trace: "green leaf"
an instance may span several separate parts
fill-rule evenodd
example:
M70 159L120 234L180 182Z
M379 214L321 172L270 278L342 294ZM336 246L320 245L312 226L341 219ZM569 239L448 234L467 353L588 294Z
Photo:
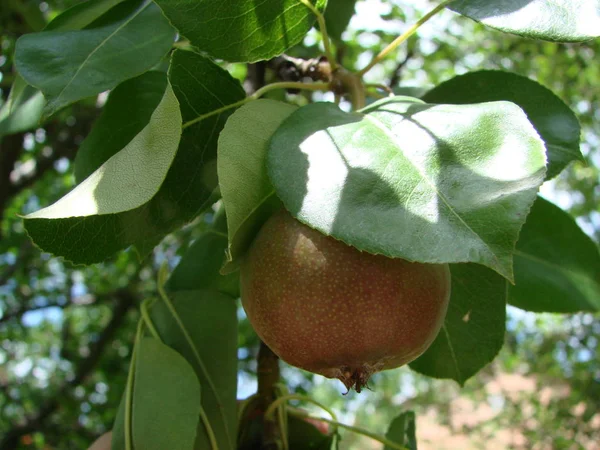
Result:
M385 437L391 441L404 447L410 450L417 450L416 429L416 422L415 413L412 411L408 411L400 414L394 418L389 427ZM392 450L392 448L386 445L383 450Z
M91 131L82 143L76 155L74 166L75 178L79 183L90 175L114 155L126 147L149 122L153 114L164 95L167 85L167 75L161 72L151 71L138 77L125 81L114 89L110 94L100 116Z
M216 151L218 135L231 111L227 111L199 122L185 129L176 155L164 181L156 195L147 203L136 209L118 214L56 220L28 220L25 227L41 248L81 264L89 264L103 261L117 251L133 244L143 258L166 234L185 224L214 202L213 192L217 186L216 161ZM174 93L179 101L184 122L228 104L234 103L245 97L245 93L237 80L233 79L229 73L206 58L191 52L174 51L169 76Z
M39 124L45 102L45 99L40 91L28 85L20 75L17 75L14 81L9 95L6 101L0 109L0 136L17 133L28 130L35 127Z
M44 97L41 91L27 84L21 75L17 74L8 98L0 110L0 136L26 131L39 125L45 103ZM65 31L83 29L111 8L124 0L90 0L69 9L57 17L45 27L43 31Z
M228 243L227 236L214 230L209 230L196 239L186 251L182 259L174 270L169 279L166 288L170 291L212 289L235 298L239 297L239 274L220 275L219 271L225 260L225 251Z
M115 214L133 209L148 202L156 193L164 180L179 145L182 121L177 99L170 85L168 85L161 101L153 113L147 126L143 128L135 138L120 151L110 158L69 193L52 205L27 216L25 220L40 219L59 219L63 218Z
M155 303L151 311L151 317L163 341L182 355L193 367L202 387L202 405L213 430L220 450L234 450L236 441L237 413L236 393L237 383L237 327L236 304L230 297L213 291L179 291L170 295L176 310L192 340L200 358L201 365L186 339L179 326L168 309L162 301ZM195 448L202 449L211 449L204 425L198 426Z
M482 368L494 359L504 342L508 282L487 268L474 264L454 264L450 266L452 277L452 289L449 307L443 327L435 340L426 352L410 364L411 369L430 377L453 379L462 385Z
M502 31L536 39L563 42L576 42L583 41L600 36L600 3L596 0L456 0L447 7L478 22Z
M327 31L330 37L340 43L342 34L346 29L351 19L355 12L355 8L356 0L328 0L324 16L326 23Z
M331 450L334 439L334 435L324 433L317 428L316 424L310 420L288 415L287 427L288 431L288 442L290 450ZM326 424L325 428L329 428Z
M193 449L199 420L201 394L199 381L189 363L177 352L153 338L145 337L137 344L132 409L132 424L133 444L135 448L151 450L178 449L178 450Z
M66 10L51 21L44 29L44 31L67 31L80 30L87 27L112 8L125 0L89 0L76 5Z
M226 210L229 240L227 265L223 270L227 272L235 268L234 264L246 251L261 226L280 205L266 171L266 162L269 140L278 127L297 107L277 101L264 99L253 101L243 106L230 117L219 137L218 150L218 168L219 184L224 206Z
M581 128L577 117L564 102L548 89L536 82L525 77L511 73L499 71L478 71L456 77L439 85L425 94L422 98L425 102L455 104L478 103L503 100L513 102L522 108L544 142L547 150L548 165L547 178L552 178L562 171L571 161L584 159L579 149Z
M600 311L600 254L597 246L577 225L574 219L566 212L539 196L532 208L520 235L515 254L515 285L509 288L509 303L522 309L538 312L556 312L571 313L581 311Z
M476 262L488 266L512 280L512 255L518 234L545 174L544 145L520 108L508 102L498 102L475 105L429 105L414 99L394 98L375 103L364 110L364 114L343 112L333 104L317 103L300 108L286 119L271 140L268 158L269 175L278 195L288 210L301 221L318 230L367 252L427 263Z
M122 81L143 73L159 62L171 47L174 40L174 31L155 4L148 0L128 0L116 6L84 30L78 31L47 31L25 35L17 41L15 57L15 63L18 71L28 83L42 91L48 101L45 110L45 115L51 115L61 108L83 98L91 96L112 88Z
M220 0L217 7L214 0L155 0L169 20L193 45L215 57L229 61L250 62L268 59L280 54L302 40L315 20L314 14L298 0L265 0L258 2L254 0ZM316 6L322 10L327 0L316 0Z

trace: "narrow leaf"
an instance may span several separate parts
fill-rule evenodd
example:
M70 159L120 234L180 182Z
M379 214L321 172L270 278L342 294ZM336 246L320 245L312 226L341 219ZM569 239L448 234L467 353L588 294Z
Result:
M227 215L229 241L227 262L230 268L236 267L232 263L242 256L265 221L274 211L279 203L266 170L266 163L269 140L278 127L297 107L272 100L257 100L247 104L234 113L227 122L219 138L218 151L218 172L220 189Z
M217 7L213 0L155 0L169 20L193 45L215 57L229 61L252 62L271 58L282 53L300 41L310 29L315 20L314 14L298 0L264 0L259 2L252 0L220 0ZM322 10L327 0L316 0L316 6Z
M193 449L199 420L201 395L199 381L189 363L177 352L155 339L146 337L139 342L136 357L134 386L132 408L132 430L134 447L147 450L179 449L178 450Z
M588 40L600 36L600 3L596 0L456 0L447 7L478 22L502 31L536 39L564 42L575 42Z
M151 316L163 341L182 355L194 369L202 387L202 405L213 430L220 450L235 450L237 430L237 406L236 399L237 377L237 327L236 304L230 297L211 291L180 291L170 295L174 306L193 342L200 359L198 360L194 351L188 344L179 326L163 302L158 302L152 307ZM200 423L197 433L195 448L204 449L211 448L205 428Z
M571 161L583 158L580 149L580 124L575 115L565 103L548 89L534 81L516 74L499 71L478 71L456 77L441 84L425 94L422 99L429 103L465 104L470 103L479 103L503 100L513 102L522 108L544 142L547 150L548 167L547 178L552 178L562 171Z
M520 235L515 254L515 285L509 288L509 303L526 310L538 312L561 312L596 311L600 310L600 253L597 246L578 226L573 218L566 212L539 196L534 204Z
M23 35L16 43L15 63L19 72L28 83L42 91L48 101L45 110L46 115L50 115L65 106L83 98L94 95L114 87L122 81L145 72L160 61L171 47L174 39L174 31L155 4L148 0L128 0L116 6L83 31L48 31Z
M26 219L55 219L113 214L134 209L150 200L156 193L164 180L179 145L182 121L178 102L169 84L161 101L153 113L147 126L143 128L135 138L120 151L110 158L66 196L50 206L27 216Z
M407 412L404 412L395 417L391 423L386 434L386 438L393 442L402 446L409 450L417 450L416 429L416 421L415 414L412 410ZM383 450L392 450L392 448L386 445Z
M426 352L410 364L411 369L430 377L453 379L462 385L472 376L495 358L504 342L508 282L487 268L474 264L455 264L450 266L452 277L452 291L447 315L441 331L433 343Z
M286 119L271 139L268 160L269 174L277 193L289 211L301 221L325 233L367 252L427 263L476 262L492 268L512 280L512 255L518 234L545 174L544 145L520 108L508 102L498 102L475 105L433 105L421 103L415 99L394 98L375 103L360 114L343 112L333 104L317 103L300 108Z

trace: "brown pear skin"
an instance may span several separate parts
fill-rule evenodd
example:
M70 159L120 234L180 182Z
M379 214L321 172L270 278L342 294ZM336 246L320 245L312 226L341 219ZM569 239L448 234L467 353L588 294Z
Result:
M259 336L281 359L292 365L327 377L340 379L349 391L352 387L359 393L372 373L401 366L417 358L430 346L442 326L448 306L451 286L448 264L423 264L366 253L302 224L284 210L276 213L263 225L241 265L241 293L243 306L251 323Z

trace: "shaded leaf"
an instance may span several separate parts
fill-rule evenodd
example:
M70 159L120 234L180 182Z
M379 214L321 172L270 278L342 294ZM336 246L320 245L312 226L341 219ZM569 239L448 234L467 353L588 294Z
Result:
M406 449L413 450L417 450L416 429L416 422L415 413L412 411L408 411L400 414L394 418L390 425L386 434L386 438L393 442L405 447ZM392 450L392 448L386 445L383 450Z
M213 289L236 298L239 297L239 274L220 275L219 271L225 260L225 253L228 241L226 235L210 229L197 238L186 251L181 260L170 276L166 288L171 291Z
M305 419L290 415L288 415L287 428L288 426L288 442L290 450L331 450L334 439L334 435L325 433L317 427L317 423L323 426L323 422L318 422L311 419ZM325 429L329 429L325 423Z
M515 285L509 288L508 303L526 310L538 312L561 312L596 311L600 310L600 254L596 243L583 232L569 214L539 196L533 206L519 237L514 261L515 273Z
M454 264L450 266L452 278L451 296L447 314L443 327L432 345L418 358L410 364L410 368L429 377L453 379L462 385L472 376L494 359L502 347L504 340L508 282L487 268L474 264Z
M297 107L277 101L264 99L253 101L243 106L230 117L219 137L218 152L218 172L220 189L227 215L229 245L226 272L235 269L234 264L246 251L261 226L280 205L266 171L266 162L269 140L278 127Z
M41 92L26 83L24 79L19 75L17 75L7 99L0 109L0 136L12 134L28 130L35 127L39 124L41 118L45 100Z
M157 194L147 203L136 209L119 214L63 219L59 221L28 221L27 230L36 236L36 243L44 249L53 244L56 253L78 263L88 264L102 261L121 249L134 245L142 257L149 253L158 242L168 233L188 222L214 202L213 192L217 185L216 162L216 151L218 135L231 111L227 111L194 124L183 131L179 148L167 175ZM237 80L233 79L229 73L206 58L192 52L174 51L169 78L180 105L182 118L187 121L228 104L234 103L245 97L245 93Z
M193 449L199 419L201 394L198 379L189 363L177 352L153 338L146 337L137 343L134 386L132 406L132 426L133 444L135 448L151 450L178 449L178 450Z
M271 58L282 53L287 49L300 42L310 29L315 20L313 13L298 0L264 0L259 2L252 0L220 0L217 7L213 0L155 0L169 20L193 45L215 57L229 61L252 62ZM321 10L327 1L317 0L316 4Z
M194 369L202 387L202 406L213 429L220 450L231 450L235 448L237 429L237 406L236 399L237 377L237 326L236 303L228 296L212 291L181 291L171 294L172 301L200 356L201 365L188 344L180 328L167 308L162 301L155 303L151 311L151 317L163 341L182 355ZM211 449L204 425L199 424L197 433L195 448L202 449Z
M486 102L504 100L513 102L522 108L544 142L547 150L548 165L547 178L552 178L562 171L570 161L583 158L579 147L580 141L580 125L576 116L564 102L548 89L534 81L516 74L499 71L478 71L456 77L441 84L425 94L422 98L425 102L432 103L461 104Z
M342 33L346 30L351 19L355 12L355 8L356 0L328 0L326 9L324 15L328 34L333 40L341 41Z
M518 234L545 174L544 145L520 108L508 102L498 102L475 105L429 105L415 99L393 98L378 102L363 110L364 114L343 112L333 104L317 103L300 108L286 119L271 140L268 158L269 174L277 193L289 211L301 221L318 230L367 252L426 263L475 262L489 266L507 278L512 279L512 255Z
M168 85L160 103L152 114L149 123L121 150L108 159L103 165L84 180L73 190L52 205L27 216L25 220L42 219L55 219L114 214L134 209L150 200L156 193L164 180L179 145L182 121L178 102L170 85ZM32 234L34 241L36 236Z
M151 71L137 77L126 81L119 85L111 92L99 118L95 123L91 131L81 144L77 152L74 165L74 171L76 179L79 183L86 178L111 157L126 147L129 142L149 123L152 115L164 95L167 84L167 75L161 72Z
M447 7L478 22L502 31L536 39L564 42L575 42L587 40L600 36L600 3L596 0L456 0Z
M24 35L16 43L15 63L19 72L28 83L42 91L48 101L44 113L50 115L65 106L83 98L94 95L114 87L122 81L145 72L160 61L171 47L174 39L174 31L155 4L150 1L129 0L117 5L84 30L76 31L48 31Z

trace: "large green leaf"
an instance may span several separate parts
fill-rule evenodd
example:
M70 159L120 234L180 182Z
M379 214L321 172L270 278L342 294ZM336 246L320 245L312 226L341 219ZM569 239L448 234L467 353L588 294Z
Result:
M469 378L494 359L503 345L504 339L506 315L506 302L508 282L487 268L474 264L454 264L450 266L452 277L452 291L447 315L442 328L436 339L426 352L410 364L411 369L431 377L455 379L461 386Z
M230 61L251 62L268 59L280 54L300 41L310 29L315 19L314 14L298 0L220 0L216 4L215 0L155 0L170 21L193 45L215 57ZM327 1L317 0L316 4L321 10Z
M134 448L149 450L177 449L179 450L193 450L198 425L201 402L200 384L190 364L177 352L153 338L146 337L137 343L132 411L132 431Z
M148 202L157 192L164 180L177 150L181 136L182 119L177 99L170 85L168 85L160 102L152 114L149 123L125 147L110 158L69 193L52 205L27 216L25 220L55 220L64 218L114 214L134 209ZM36 241L36 236L32 233L32 238Z
M414 99L394 98L374 103L360 114L343 112L333 104L317 103L300 108L286 119L271 140L268 158L269 174L278 195L294 216L314 228L367 252L427 263L476 262L488 266L512 280L512 255L518 234L545 174L545 154L543 144L520 108L508 102L498 102L475 105L429 105Z
M19 72L28 83L40 89L48 101L44 112L49 115L69 104L86 97L94 95L114 87L122 81L145 72L160 61L171 47L174 39L174 31L155 4L149 0L129 0L117 5L85 29L78 31L47 31L25 35L17 41L15 57L16 66Z
M600 310L600 253L597 246L577 225L574 219L566 212L542 198L538 198L534 204L519 237L514 259L515 275L515 285L509 288L509 303L522 309L539 312L563 312L596 311Z
M415 413L412 411L408 411L400 414L393 419L386 433L386 438L395 443L404 447L408 450L417 450L416 429L416 422ZM391 446L384 446L384 450L392 450Z
M35 241L40 247L78 263L89 264L104 260L117 251L133 244L143 257L168 233L189 221L213 202L213 190L217 187L216 162L217 137L230 112L224 112L201 121L185 129L175 158L160 189L151 201L133 210L118 214L41 221L37 220L27 221L26 226L29 233L36 236ZM229 73L206 58L191 52L176 51L173 55L169 77L175 94L179 101L184 121L192 120L198 116L244 98L245 94L238 81L232 78ZM139 109L136 114L148 114Z
M342 34L346 29L351 19L355 12L355 8L356 0L328 0L326 10L324 15L325 17L326 25L329 36L337 41L341 41Z
M236 298L239 297L239 274L220 275L219 271L224 263L228 240L226 235L214 230L208 230L192 243L171 275L166 286L169 291L213 289Z
M164 95L167 84L167 76L163 72L150 71L138 77L125 81L114 89L110 94L100 116L91 131L82 143L76 155L74 167L75 178L79 183L100 167L103 163L126 147L129 142L149 123L152 115Z
M456 0L450 4L448 8L493 28L531 38L563 42L574 42L586 40L600 36L600 2L596 0Z
M153 305L151 312L152 319L163 341L184 356L194 369L202 387L202 406L213 429L219 450L234 450L236 441L237 415L236 391L237 383L237 326L236 303L231 297L214 292L214 291L177 291L170 295L175 308L193 342L197 355L187 342L179 325L162 300ZM205 427L200 423L197 432L195 449L207 449L211 448Z
M546 145L548 162L547 178L552 178L563 170L570 161L583 158L579 148L580 140L580 124L575 115L567 105L552 92L538 83L525 77L516 74L500 71L478 71L456 77L439 85L424 95L422 99L429 103L466 104L504 100L513 102L522 108Z
M229 243L226 271L236 268L234 264L246 251L261 226L277 207L279 203L266 171L266 162L269 140L278 127L297 107L285 103L267 99L253 101L236 111L228 120L219 138L218 151L218 172L220 189L227 215Z
M45 99L40 91L28 85L20 75L17 75L13 84L9 95L6 101L0 109L0 136L12 134L28 130L37 126L40 120L45 102Z

